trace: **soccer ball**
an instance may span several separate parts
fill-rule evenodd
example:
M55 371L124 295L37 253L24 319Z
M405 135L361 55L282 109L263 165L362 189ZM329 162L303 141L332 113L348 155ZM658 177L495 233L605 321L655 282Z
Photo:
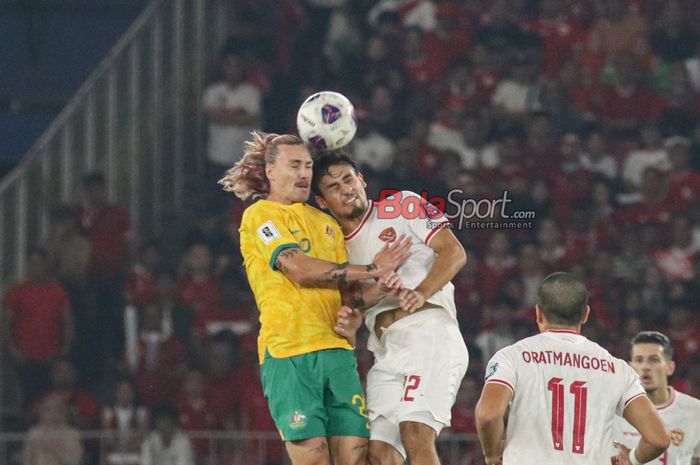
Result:
M297 114L297 128L300 136L303 141L319 150L332 150L341 148L350 143L356 132L356 124L353 105L345 96L339 93L330 91L322 91L312 95L305 100L300 107Z

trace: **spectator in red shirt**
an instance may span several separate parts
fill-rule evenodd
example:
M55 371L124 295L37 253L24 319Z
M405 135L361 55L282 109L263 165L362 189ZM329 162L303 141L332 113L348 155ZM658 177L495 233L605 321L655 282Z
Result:
M155 278L154 274L160 262L161 256L159 245L155 242L148 242L140 248L139 255L136 263L131 269L128 274L125 288L126 300L128 304L138 308L143 306L155 298L156 292Z
M557 77L561 68L569 58L582 48L585 37L585 31L574 17L567 15L566 4L558 0L544 0L540 2L539 16L530 25L530 29L538 35L543 41L544 70L548 77Z
M180 300L198 312L209 306L215 306L220 304L219 286L218 279L214 273L214 268L213 257L210 249L205 243L194 243L189 246L183 258L181 266L182 270L181 278L178 284L178 295Z
M690 141L683 137L676 136L668 139L665 143L671 164L671 170L669 176L669 187L666 202L673 211L686 211L700 199L700 171L690 168Z
M641 187L639 188L640 197L639 201L625 208L616 215L619 222L623 225L634 224L638 225L645 224L654 224L658 225L665 224L669 221L671 217L669 205L665 201L667 194L667 187L664 173L654 167L647 167L643 174Z
M638 128L641 123L650 121L659 117L664 109L663 99L649 88L643 85L639 59L635 55L627 53L620 53L614 57L615 83L603 89L602 94L596 113L606 127L611 130L618 131L622 134L626 134Z
M241 397L246 400L241 403L241 422L243 430L261 432L277 432L277 428L269 412L260 379L260 370L256 367L246 378L244 383L241 387ZM283 444L279 441L269 442L271 441L250 439L246 446L249 464L259 459L261 450L264 450L264 464L271 465L278 465L284 463L285 452Z
M480 271L484 303L489 304L496 296L496 294L506 276L516 269L517 263L516 257L512 254L511 245L508 236L504 233L499 231L493 234L487 246L487 250L481 265Z
M407 77L408 86L415 90L427 92L433 91L440 81L443 76L448 64L441 57L441 53L432 52L427 48L425 35L422 29L418 27L410 27L405 32L403 52L402 67Z
M92 328L93 333L98 335L97 346L93 349L97 355L95 359L99 365L91 368L98 378L113 367L123 350L124 330L123 318L124 304L123 291L131 245L131 221L128 212L121 207L110 203L107 198L105 176L98 171L83 176L83 200L78 212L79 224L91 243L91 249L87 296L88 306L94 314L95 328Z
M673 218L670 223L670 243L668 247L657 251L654 255L654 259L657 265L662 271L668 281L688 281L695 277L693 267L694 259L700 251L700 245L693 240L693 226L689 218L683 215L678 215Z
M217 424L220 428L229 429L235 429L239 427L240 419L240 408L242 400L240 388L243 383L240 374L236 369L238 354L238 342L235 336L229 331L222 331L214 336L209 342L206 363L205 380L208 400L212 410L217 415Z
M437 55L442 61L443 69L450 65L455 59L466 57L472 37L474 33L474 27L469 20L469 16L465 13L457 2L446 0L440 2L435 5L435 28L426 33L426 43L427 53Z
M563 237L561 228L555 219L545 218L539 222L539 227L536 237L540 259L549 273L562 268L564 258L566 250L563 241Z
M186 374L177 399L177 408L180 415L180 427L185 431L200 431L215 430L217 427L217 413L212 408L206 394L205 380L203 375L200 371L192 370ZM210 442L203 438L193 439L193 447L198 463L208 455L210 450Z
M231 270L219 276L219 292L221 299L220 304L205 307L195 315L192 325L192 339L194 352L200 360L204 360L206 356L207 341L221 331L228 330L240 338L253 333L257 327L257 313L255 305L247 291L242 293L241 289L246 289L241 283L237 273Z
M49 386L50 365L57 359L68 354L73 340L74 324L68 295L64 289L50 274L47 253L39 248L28 251L27 263L28 269L25 281L11 288L5 293L3 335L9 353L15 364L25 401L29 402Z
M670 337L673 342L675 356L674 357L675 361L680 365L690 364L700 351L700 331L697 318L690 310L690 306L680 303L671 309L668 315L668 328L666 334Z
M591 257L595 250L603 244L605 240L603 230L592 223L589 206L586 202L582 201L572 205L567 226L564 231L564 242L566 249L566 253L564 259L568 262L582 262Z

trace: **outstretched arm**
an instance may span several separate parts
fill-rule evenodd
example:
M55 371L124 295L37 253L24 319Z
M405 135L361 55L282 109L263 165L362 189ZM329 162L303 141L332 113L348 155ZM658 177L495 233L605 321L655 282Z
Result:
M375 283L369 284L362 282L352 282L341 288L341 296L343 305L361 310L362 311L374 305L383 297L387 295L391 295L398 296L402 287L402 281L399 275L392 271L378 278Z
M299 247L292 247L282 250L277 256L274 263L276 268L286 275L290 279L300 284L311 284L336 283L342 287L347 282L378 278L393 270L410 255L411 238L404 237L399 240L385 247L375 255L373 263L366 265L351 265L347 263L334 263L309 256L301 251Z

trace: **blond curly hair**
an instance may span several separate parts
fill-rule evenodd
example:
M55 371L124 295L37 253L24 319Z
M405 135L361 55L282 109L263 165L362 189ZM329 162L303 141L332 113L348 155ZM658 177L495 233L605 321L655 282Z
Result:
M250 140L246 141L244 155L235 165L226 171L224 177L217 181L225 191L232 192L240 199L246 201L252 201L262 198L266 198L270 190L270 185L265 172L266 164L275 164L279 145L300 145L304 142L297 136L287 134L283 135L258 131L252 131Z

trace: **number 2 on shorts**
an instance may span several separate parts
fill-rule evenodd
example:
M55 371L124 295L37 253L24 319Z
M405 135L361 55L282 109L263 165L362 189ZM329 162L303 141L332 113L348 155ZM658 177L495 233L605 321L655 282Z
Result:
M408 375L404 377L404 383L403 381L404 388L404 392L403 401L413 401L416 399L408 394L412 391L418 388L421 380L421 377L418 375Z

